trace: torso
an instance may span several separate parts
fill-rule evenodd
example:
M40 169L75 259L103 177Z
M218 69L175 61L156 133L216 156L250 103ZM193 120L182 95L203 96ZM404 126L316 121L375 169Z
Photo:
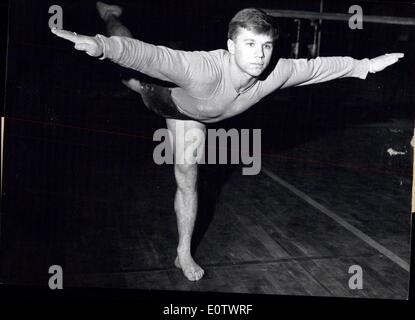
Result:
M259 87L260 85L259 81L255 82L250 87L239 93L235 89L230 81L229 68L229 53L221 49L221 54L217 60L219 65L217 78L215 85L215 89L210 96L204 96L200 93L197 93L199 97L197 97L188 91L178 87L172 89L172 97L178 108L181 112L192 118L201 122L210 123L217 122L232 117L245 111L261 99Z

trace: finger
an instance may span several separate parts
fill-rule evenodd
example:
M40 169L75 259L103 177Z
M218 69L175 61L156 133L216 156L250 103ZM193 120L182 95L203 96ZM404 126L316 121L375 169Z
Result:
M393 59L388 62L388 66L393 64L397 62L399 60L397 59Z
M81 36L78 36L76 33L64 30L60 30L55 28L52 28L51 31L53 33L57 36L75 43L79 42L81 38Z
M387 58L383 60L383 64L387 66L391 65L399 61L399 58L395 57L387 57Z
M395 63L399 61L401 59L396 57L393 59L392 59L391 63Z
M84 51L88 50L89 46L87 44L83 43L76 43L74 47L76 47L74 48L78 50L82 50Z
M389 58L395 58L399 59L404 57L404 54L402 53L388 53L384 55L387 56Z

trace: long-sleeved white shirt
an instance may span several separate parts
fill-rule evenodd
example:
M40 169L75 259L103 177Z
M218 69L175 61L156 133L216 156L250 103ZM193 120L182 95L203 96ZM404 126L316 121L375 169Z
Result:
M171 93L173 101L181 112L194 119L205 122L214 122L231 117L244 111L275 90L295 86L313 84L345 77L353 77L365 79L369 70L369 59L356 60L350 57L320 57L313 59L279 59L274 69L263 79L259 79L251 86L242 92L237 92L232 84L229 72L230 52L221 49L212 51L187 51L175 50L162 46L156 46L132 38L113 36L108 38L97 34L103 45L104 57L122 66L133 69L160 80L172 82L178 86L172 89Z

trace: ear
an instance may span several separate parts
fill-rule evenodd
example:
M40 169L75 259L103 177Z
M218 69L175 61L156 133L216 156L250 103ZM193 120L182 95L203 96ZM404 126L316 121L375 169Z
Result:
M228 51L233 55L235 52L235 44L233 40L232 39L228 39L227 42Z

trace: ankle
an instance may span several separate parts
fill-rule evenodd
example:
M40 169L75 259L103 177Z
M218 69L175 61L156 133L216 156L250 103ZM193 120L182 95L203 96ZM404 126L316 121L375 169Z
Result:
M190 248L184 246L182 247L178 247L177 250L177 254L178 256L191 255L191 251Z

